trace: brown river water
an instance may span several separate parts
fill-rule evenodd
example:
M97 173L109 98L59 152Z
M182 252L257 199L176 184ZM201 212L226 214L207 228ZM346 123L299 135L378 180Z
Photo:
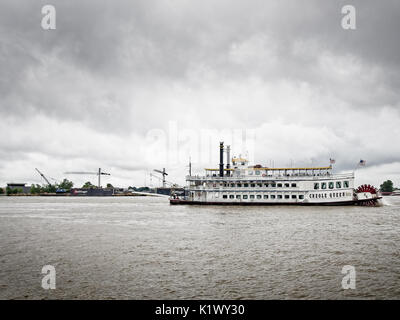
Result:
M400 197L385 197L383 207L288 207L170 206L167 199L148 197L0 197L0 299L400 299ZM53 265L56 271L56 290L46 290L41 287L43 265ZM346 265L354 266L356 272L355 289L343 290L341 269Z

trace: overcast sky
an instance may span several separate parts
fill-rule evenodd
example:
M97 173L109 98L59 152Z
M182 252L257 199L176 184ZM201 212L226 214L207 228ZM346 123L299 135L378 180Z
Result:
M400 102L400 54L399 50L400 1L312 1L159 0L155 1L21 0L2 0L0 6L0 185L10 182L42 183L35 166L54 179L70 178L79 186L87 180L96 183L96 177L64 175L65 171L94 171L100 167L111 174L104 182L124 186L150 184L149 173L152 169L166 167L169 181L183 183L188 159L192 157L194 171L201 173L203 167L218 166L218 141L232 145L232 155L248 152L252 161L266 166L327 165L330 157L336 159L335 170L340 171L353 171L360 159L367 160L367 166L356 171L357 183L372 183L378 186L383 180L391 179L400 187ZM56 30L43 30L41 9L44 4L52 4L56 9ZM348 3L356 8L356 30L343 30L341 8Z

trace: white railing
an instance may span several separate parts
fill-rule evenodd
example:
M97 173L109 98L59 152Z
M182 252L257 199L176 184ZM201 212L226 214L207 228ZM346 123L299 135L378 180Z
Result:
M253 175L230 176L226 176L222 177L216 176L186 176L186 181L204 181L225 182L230 181L234 182L238 181L272 181L308 180L333 179L331 180L340 179L350 179L354 178L354 173L332 174L310 175L301 175L295 174L291 175L267 176L258 175L252 176Z

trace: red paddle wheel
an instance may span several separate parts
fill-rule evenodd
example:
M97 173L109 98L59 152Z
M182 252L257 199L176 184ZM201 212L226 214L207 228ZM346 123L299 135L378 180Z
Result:
M368 192L372 194L377 194L378 192L378 191L375 187L368 184L369 185L365 184L360 186L356 189L356 193Z
M374 198L370 199L363 200L356 204L363 206L376 206L378 203L378 191L375 187L368 184L369 185L365 184L360 186L355 190L356 194L365 193L370 193L373 197ZM357 199L361 200L360 198Z

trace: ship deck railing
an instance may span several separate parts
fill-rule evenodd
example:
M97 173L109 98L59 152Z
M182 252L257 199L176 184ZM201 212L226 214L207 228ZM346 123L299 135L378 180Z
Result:
M268 175L264 176L260 175L251 175L229 176L222 176L224 177L210 175L202 176L198 175L194 176L186 176L186 181L212 181L216 182L239 181L261 181L269 180L267 181L302 180L309 180L332 179L350 179L354 178L354 172L351 173L327 174L317 174L311 175L303 174L279 175Z

